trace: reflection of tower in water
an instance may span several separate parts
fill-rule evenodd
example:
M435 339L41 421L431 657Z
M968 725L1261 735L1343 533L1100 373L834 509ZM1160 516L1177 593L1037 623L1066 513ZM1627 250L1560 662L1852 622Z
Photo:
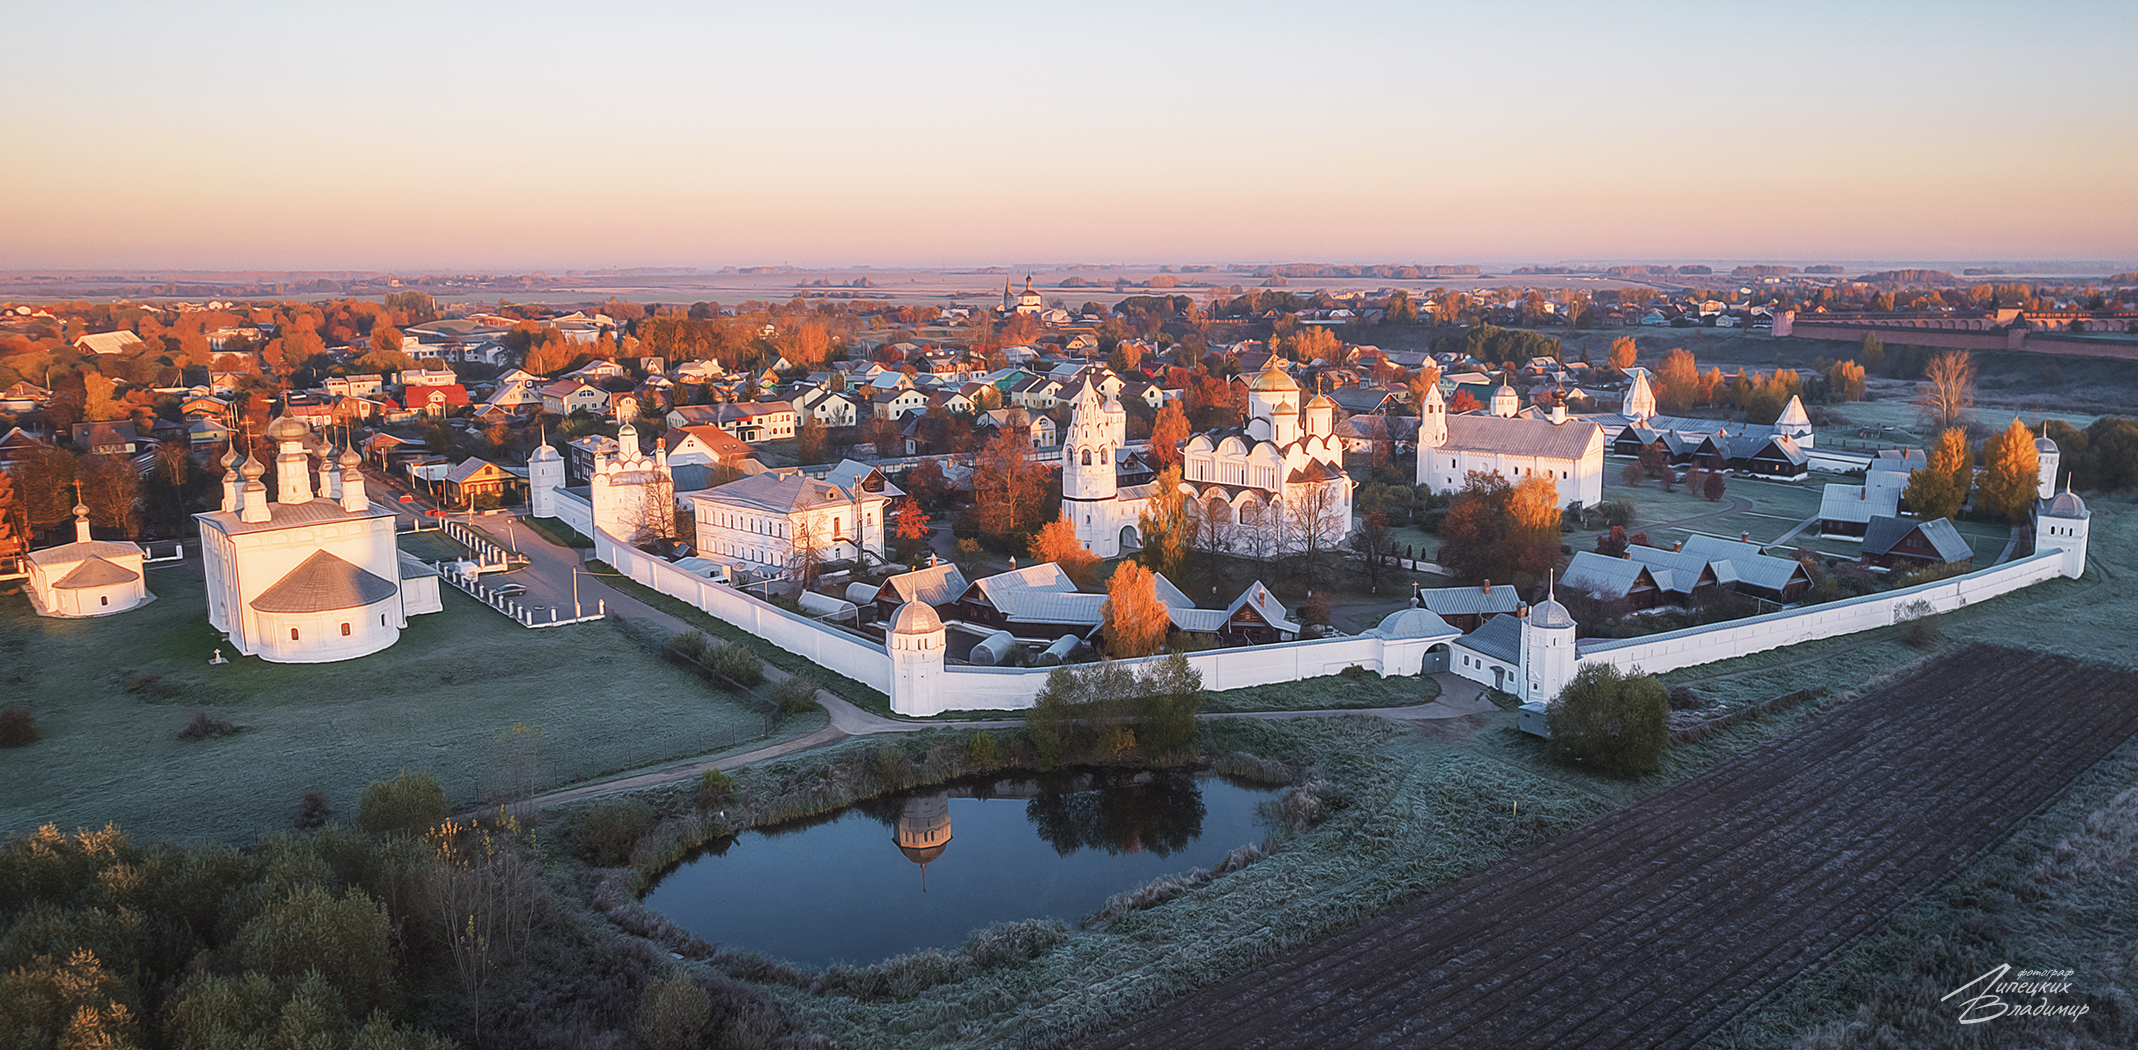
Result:
M951 839L951 823L947 792L908 798L896 822L895 840L902 853L912 862L922 867L922 889L925 894L925 866L942 855Z

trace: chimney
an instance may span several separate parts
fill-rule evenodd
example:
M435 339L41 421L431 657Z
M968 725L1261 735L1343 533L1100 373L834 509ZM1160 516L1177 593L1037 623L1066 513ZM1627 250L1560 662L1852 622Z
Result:
M1482 580L1482 593L1489 595L1492 590L1492 585L1489 579Z
M1683 539L1675 542L1672 550L1675 552L1681 552L1683 545Z
M1515 613L1516 617L1522 619L1528 619L1531 607L1526 603L1521 603L1516 606Z
M1748 530L1741 533L1740 542L1751 543Z

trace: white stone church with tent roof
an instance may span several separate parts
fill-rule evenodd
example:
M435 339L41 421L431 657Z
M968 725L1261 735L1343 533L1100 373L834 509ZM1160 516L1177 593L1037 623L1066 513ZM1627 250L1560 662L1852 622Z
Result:
M1338 549L1351 529L1353 481L1343 467L1344 445L1334 431L1335 401L1320 395L1302 403L1301 387L1275 358L1247 384L1247 420L1239 427L1197 434L1182 447L1182 488L1191 512L1207 520L1217 547L1266 556L1315 548ZM1120 487L1117 474L1125 441L1126 414L1119 402L1087 382L1078 388L1063 445L1063 513L1069 518L1083 547L1103 557L1114 558L1138 545L1136 527L1152 492L1151 484Z

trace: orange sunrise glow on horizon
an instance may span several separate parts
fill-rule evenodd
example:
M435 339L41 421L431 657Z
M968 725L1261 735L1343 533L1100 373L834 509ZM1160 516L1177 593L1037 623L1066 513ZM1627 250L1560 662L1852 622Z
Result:
M11 4L0 25L22 47L7 95L16 150L0 177L0 268L538 269L576 266L931 265L1028 260L1518 261L1679 259L2138 259L2138 106L2138 8L2128 4L1254 4L598 5Z

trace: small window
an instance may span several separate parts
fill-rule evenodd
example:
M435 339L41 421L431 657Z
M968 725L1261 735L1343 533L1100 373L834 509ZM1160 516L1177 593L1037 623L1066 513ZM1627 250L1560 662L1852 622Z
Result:
M290 638L293 642L299 640L299 629L294 627L290 628Z
M347 637L352 635L351 623L345 622L340 625L342 636Z
M381 619L381 626L383 627L388 626L386 614L382 614Z
M108 606L109 602L109 596L100 596L100 606Z

